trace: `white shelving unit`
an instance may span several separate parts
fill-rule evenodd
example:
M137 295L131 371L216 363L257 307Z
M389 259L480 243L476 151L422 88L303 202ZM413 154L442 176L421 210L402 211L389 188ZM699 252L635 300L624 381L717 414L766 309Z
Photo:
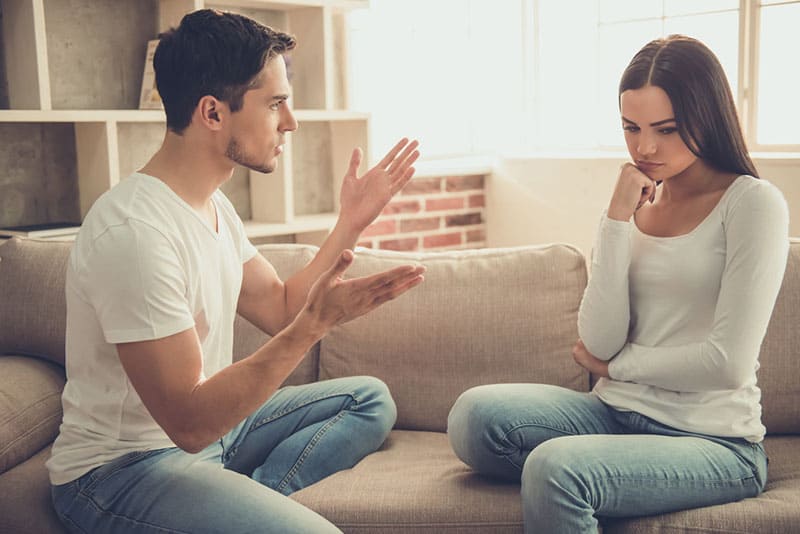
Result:
M249 200L236 205L245 220L248 234L254 241L271 236L292 236L297 242L318 242L336 221L340 183L353 148L359 146L368 154L369 115L345 110L346 57L343 14L347 9L368 6L368 0L119 0L108 5L87 0L0 0L5 71L9 109L0 109L0 128L69 123L74 129L74 161L81 218L100 195L145 162L164 138L164 112L136 110L147 40L179 22L184 13L207 7L240 12L297 37L298 47L291 53L292 101L300 128L289 136L277 169L268 175L253 171L237 170L239 189L247 188ZM102 35L95 36L83 26L95 21L108 28L95 27ZM18 224L32 224L28 219Z

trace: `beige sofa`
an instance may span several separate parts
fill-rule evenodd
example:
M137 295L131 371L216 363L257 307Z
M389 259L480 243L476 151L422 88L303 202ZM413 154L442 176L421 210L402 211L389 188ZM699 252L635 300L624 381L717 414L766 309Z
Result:
M553 246L424 254L360 251L351 274L374 272L413 259L427 264L426 283L399 299L334 331L316 346L288 381L296 383L355 374L374 375L384 380L394 393L399 413L396 428L382 448L353 467L291 496L330 519L348 533L514 533L522 531L519 485L497 482L474 474L453 456L445 434L448 409L461 392L474 385L497 382L546 382L584 391L590 388L590 377L570 359L570 350L577 336L576 315L587 277L583 255L571 246ZM26 533L63 532L50 506L45 462L60 419L60 391L63 385L64 273L69 244L11 240L0 247L0 532ZM770 465L768 490L758 498L732 504L604 524L604 532L647 533L699 532L784 533L800 531L800 373L800 242L792 245L787 274L762 352L760 372ZM270 245L261 250L283 276L309 261L315 249L298 245ZM237 357L252 351L265 338L241 319L237 324Z

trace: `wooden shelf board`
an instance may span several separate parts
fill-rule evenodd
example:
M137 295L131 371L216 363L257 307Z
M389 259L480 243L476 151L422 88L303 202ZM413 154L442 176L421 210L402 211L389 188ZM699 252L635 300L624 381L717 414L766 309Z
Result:
M340 7L348 9L361 8L365 8L369 6L369 0L209 0L205 3L209 6L248 8L263 9L288 10L312 7L323 7L327 6L336 7Z
M278 236L321 231L327 231L331 230L337 221L338 215L334 213L326 213L322 214L318 214L298 216L291 223L268 223L253 221L244 221L245 230L247 237L251 239L261 237ZM69 234L68 235L41 237L34 238L39 240L62 241L73 241L77 234ZM0 243L4 240L6 236L0 236Z
M332 229L336 222L338 217L337 213L323 213L310 215L296 216L292 222L284 223L271 223L252 221L243 221L248 238L286 235L327 230Z
M0 110L0 122L27 122L34 123L67 122L75 123L116 121L121 122L165 122L164 112L159 110L18 110Z
M0 110L0 123L15 122L38 123L68 122L75 123L112 121L134 123L161 123L166 122L164 112L159 110ZM370 117L368 113L339 110L312 110L301 109L293 111L299 122L322 122L366 120Z

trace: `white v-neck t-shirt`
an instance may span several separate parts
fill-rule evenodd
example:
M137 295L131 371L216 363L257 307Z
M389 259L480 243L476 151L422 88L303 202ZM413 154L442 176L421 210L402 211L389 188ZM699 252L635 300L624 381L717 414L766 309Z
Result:
M64 484L128 452L175 446L151 416L122 368L115 344L163 338L195 327L201 344L204 377L210 376L232 363L233 327L243 274L243 265L258 253L246 237L241 220L224 194L217 190L211 198L218 218L216 230L160 179L136 172L100 197L87 215L70 254L66 279L67 322L66 333L66 385L62 395L63 421L47 465L53 485Z
M615 221L603 215L593 256L591 276L579 312L579 336L591 354L608 361L611 379L600 378L593 391L601 400L618 410L635 411L677 429L715 436L744 438L751 442L761 442L766 431L761 421L760 391L756 383L759 352L784 275L788 251L788 207L780 191L769 182L742 175L730 185L709 215L689 233L675 237L656 237L641 232L634 222Z

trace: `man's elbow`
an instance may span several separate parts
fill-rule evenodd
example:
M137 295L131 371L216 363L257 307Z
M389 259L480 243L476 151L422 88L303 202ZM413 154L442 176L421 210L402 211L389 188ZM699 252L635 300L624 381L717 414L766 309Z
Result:
M200 452L213 442L213 440L204 439L202 436L189 432L167 432L168 435L173 442L177 447L190 454L195 454Z
M177 447L190 454L194 454L199 452L215 441L207 432L202 432L201 425L190 422L188 417L185 417L180 420L165 424L160 425L170 439Z

